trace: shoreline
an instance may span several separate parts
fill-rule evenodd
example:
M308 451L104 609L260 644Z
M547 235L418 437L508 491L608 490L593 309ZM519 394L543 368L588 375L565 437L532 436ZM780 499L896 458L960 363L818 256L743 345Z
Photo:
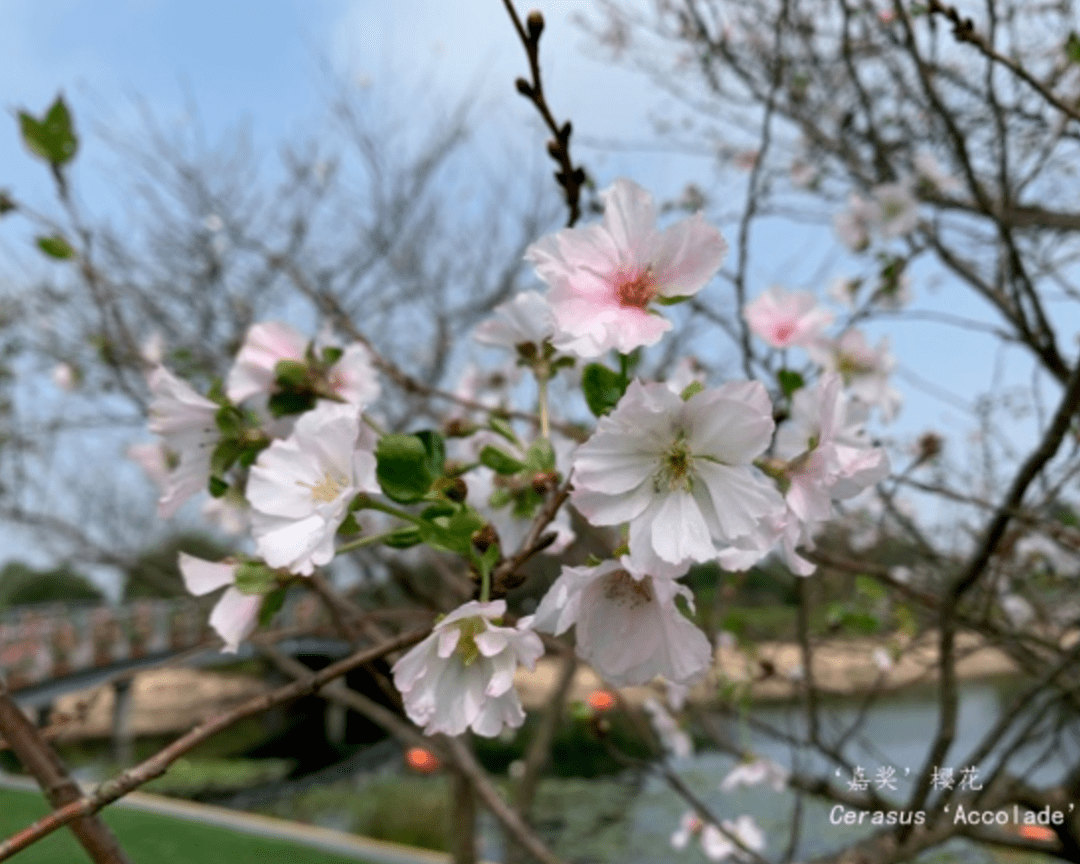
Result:
M811 675L817 692L827 696L852 696L878 689L885 694L937 681L938 633L929 630L915 639L897 635L886 639L849 638L814 641ZM712 674L691 688L686 701L701 706L716 701L719 688L749 688L752 699L768 702L794 700L802 691L802 660L800 647L794 642L764 641L753 645L753 652L723 645L715 650ZM976 634L964 632L956 634L956 675L962 682L1017 674L1018 668L1008 656ZM558 678L560 663L556 658L542 657L533 672L519 667L514 682L526 710L536 710L545 706ZM583 663L577 670L567 700L583 702L592 691L606 688L601 677ZM616 688L628 703L639 708L647 699L665 696L662 684ZM892 664L889 668L882 667L874 649L884 649Z

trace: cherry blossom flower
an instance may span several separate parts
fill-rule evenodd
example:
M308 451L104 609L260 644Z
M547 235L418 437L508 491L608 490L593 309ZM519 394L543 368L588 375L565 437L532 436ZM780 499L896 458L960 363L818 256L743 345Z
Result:
M659 739L666 753L673 758L687 758L693 754L693 743L691 737L685 730L681 729L676 721L656 699L651 697L643 703L643 707L649 715L650 722Z
M872 189L873 200L877 210L875 222L882 239L896 239L912 232L918 225L918 202L913 193L910 182L898 182L878 185Z
M226 393L231 401L238 403L258 394L268 394L273 388L276 378L275 368L278 362L285 360L303 362L308 340L288 325L277 322L264 322L252 326L246 336L226 380Z
M534 616L534 628L557 635L576 625L577 654L606 679L618 685L647 683L659 675L671 681L684 683L700 676L710 665L712 654L707 637L675 606L675 596L682 595L693 609L693 594L674 579L686 570L667 569L654 576L641 571L627 555L618 560L608 560L594 567L566 567L541 601Z
M871 237L871 230L875 225L879 217L878 209L872 202L853 192L849 197L847 208L834 216L834 229L842 243L853 252L861 252L869 246Z
M823 331L833 320L833 314L818 305L816 297L809 291L789 292L779 286L772 286L766 293L759 296L745 307L743 314L752 332L774 347L781 348L803 345L820 337Z
M629 550L638 566L653 570L658 564L678 565L711 560L743 538L757 537L767 519L782 516L785 507L775 488L752 468L753 460L767 448L774 427L768 395L759 382L733 382L716 389L702 390L684 401L663 383L644 384L634 380L613 413L599 420L595 433L575 451L573 504L592 524L611 525L629 522ZM767 554L768 548L755 548L754 562Z
M956 178L948 174L933 155L927 150L917 152L914 158L914 165L917 176L920 181L927 184L937 191L943 193L954 193L959 191L961 184Z
M206 487L209 480L211 455L219 437L215 419L220 406L199 394L187 383L171 374L165 367L159 366L149 375L149 385L153 397L149 406L149 431L161 437L168 472L164 478L163 493L157 506L160 518L171 518L187 500ZM137 451L143 456L149 456L149 450Z
M529 629L531 618L522 618L515 629L494 624L506 611L505 600L488 603L468 602L438 622L430 635L399 660L392 669L395 685L402 694L407 715L428 735L440 732L453 736L462 734L468 727L483 737L495 737L506 727L517 728L524 722L525 715L513 683L519 662L532 669L544 650L539 637Z
M685 849L693 835L700 834L702 851L710 861L722 861L730 857L737 861L748 861L752 860L748 854L713 825L705 823L692 811L683 815L680 821L680 827L673 834L670 842L674 849ZM721 824L728 834L737 838L744 846L760 854L766 847L765 835L751 816L741 815L733 822L725 819Z
M262 594L246 594L235 588L234 581L238 564L234 562L211 562L180 552L179 557L179 567L187 590L194 596L201 596L227 586L210 615L209 623L225 642L223 653L236 653L239 645L255 628L263 598Z
M700 213L660 232L655 228L656 208L651 194L627 179L620 179L601 195L605 204L604 224L565 229L542 239L528 248L525 257L535 265L540 278L550 286L549 298L563 349L582 357L596 357L613 348L625 354L636 348L655 344L671 326L670 322L648 310L654 300L693 296L714 276L727 252L727 245L720 233L705 223Z
M720 784L720 791L730 792L742 786L753 786L767 784L775 791L780 792L786 787L790 776L786 770L768 758L756 758L750 761L744 761L731 770Z
M889 386L888 377L896 362L888 350L888 337L882 337L876 349L871 349L862 331L852 327L834 340L820 340L807 346L807 351L813 360L821 365L826 372L838 372L852 394L867 404L880 407L883 422L890 422L895 416L901 404L901 395Z
M872 447L864 429L867 407L850 399L843 391L840 375L826 372L813 388L801 388L793 395L790 416L777 432L775 453L778 457L787 461L786 476L790 485L785 497L790 508L801 521L824 521L832 516L832 500L849 498L888 476L889 464L884 450Z
M539 347L555 335L555 319L546 298L537 291L526 291L518 294L514 299L495 308L495 317L481 323L473 332L473 339L482 344L505 349L514 352L518 345L531 344Z
M799 555L795 549L801 545L814 549L813 530L832 516L834 500L850 498L887 476L889 467L885 452L879 448L872 448L863 427L867 412L866 405L851 400L843 390L840 375L826 372L814 387L800 389L793 396L790 416L776 434L775 455L783 464L778 469L785 492L788 517L782 538L782 552L790 569L798 575L808 575L814 571L814 565Z
M273 443L260 454L249 475L246 496L251 505L252 531L259 553L270 567L285 567L297 574L310 575L315 567L327 564L333 559L335 533L348 514L350 504L359 492L378 492L374 451L376 441L374 433L360 421L355 405L321 401L317 407L298 418L291 437Z
M77 385L79 376L74 368L69 364L65 362L61 362L54 367L51 373L51 378L54 384L60 389L66 392L70 392L74 390Z
M287 325L276 322L263 322L250 328L226 381L226 392L232 402L239 403L255 395L270 394L274 389L277 376L276 367L283 359L306 364L308 340ZM363 408L378 398L380 389L369 350L361 343L353 343L345 348L338 359L327 371L326 390L341 400ZM317 354L322 348L334 346L329 338L322 336L316 342Z

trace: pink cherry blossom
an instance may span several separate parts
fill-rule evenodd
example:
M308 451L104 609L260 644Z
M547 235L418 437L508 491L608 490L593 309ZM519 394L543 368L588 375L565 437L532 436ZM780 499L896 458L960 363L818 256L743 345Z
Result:
M543 238L528 248L525 257L535 265L539 277L551 287L548 297L559 332L558 345L580 357L596 357L612 349L623 353L656 343L672 324L648 309L655 299L685 297L696 293L716 274L728 248L720 232L705 223L700 213L659 232L656 228L656 208L651 195L631 181L622 178L602 194L605 206L604 223L583 228L569 228Z
M772 286L769 290L747 305L743 312L752 332L774 347L785 348L806 344L820 337L823 331L833 320L833 314L818 305L816 297L809 291L789 292L779 286Z
M494 621L505 615L506 605L504 599L487 603L469 601L438 622L429 636L396 662L392 670L395 685L403 696L406 714L429 735L441 732L454 737L469 728L483 737L495 737L506 727L517 728L524 722L525 715L513 684L515 672L520 662L532 670L544 650L540 639L530 628L531 618L520 619L516 628L498 626Z

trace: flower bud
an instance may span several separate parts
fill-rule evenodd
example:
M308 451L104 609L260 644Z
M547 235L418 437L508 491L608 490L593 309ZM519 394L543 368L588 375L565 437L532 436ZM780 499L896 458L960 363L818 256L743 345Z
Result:
M489 523L482 528L473 533L471 537L471 541L474 548L482 554L488 550L492 544L499 544L499 539L496 531Z
M515 82L515 86L518 92L527 98L532 98L533 94L533 88L524 78L518 77Z
M538 41L543 30L545 23L542 14L539 10L534 10L529 13L526 23L530 39L534 44Z

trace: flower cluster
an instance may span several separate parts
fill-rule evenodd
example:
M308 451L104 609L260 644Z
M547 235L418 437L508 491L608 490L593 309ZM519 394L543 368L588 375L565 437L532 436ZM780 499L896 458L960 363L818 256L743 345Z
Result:
M160 441L132 451L162 489L159 512L169 517L200 490L209 489L213 515L249 530L255 554L213 563L182 555L180 569L193 595L225 589L209 621L233 651L299 577L308 577L346 550L379 543L398 549L421 544L464 560L479 586L473 598L437 621L430 635L395 662L392 674L409 717L427 733L495 735L522 724L525 715L513 684L518 666L532 667L544 651L538 631L561 635L573 628L577 654L613 685L640 685L661 677L679 699L713 667L711 643L693 621L694 597L684 579L693 565L715 562L727 570L744 570L775 551L801 576L814 569L802 554L837 502L884 478L888 461L863 430L870 405L891 417L897 402L886 381L892 363L884 345L872 351L859 331L849 328L830 341L825 334L835 318L807 292L790 293L776 285L743 309L750 330L775 349L802 348L818 368L783 372L776 381L729 380L712 386L686 360L658 383L632 377L636 350L656 344L672 326L659 309L687 300L708 285L724 259L727 243L699 214L660 230L652 196L629 180L620 180L603 193L603 223L560 231L535 243L525 253L548 292L526 291L503 305L474 331L477 343L507 353L536 380L539 434L524 436L495 409L509 404L510 394L492 395L492 380L472 372L458 411L444 430L384 433L367 413L381 392L371 354L363 344L336 345L325 333L311 341L281 322L252 326L224 383L203 395L158 364L150 376L151 428ZM567 497L574 511L591 525L620 529L623 538L605 558L563 568L531 616L503 625L513 574L512 551L560 553L576 540L568 510L558 508ZM556 431L549 415L548 387L558 379L581 394L598 419L592 433L577 439ZM876 231L887 237L909 218L885 188L876 191ZM685 756L690 740L656 703L649 710L670 752ZM683 842L698 831L712 856L745 854L714 827L686 823ZM761 848L756 826L741 820L724 826L748 848ZM372 531L371 511L386 523Z

